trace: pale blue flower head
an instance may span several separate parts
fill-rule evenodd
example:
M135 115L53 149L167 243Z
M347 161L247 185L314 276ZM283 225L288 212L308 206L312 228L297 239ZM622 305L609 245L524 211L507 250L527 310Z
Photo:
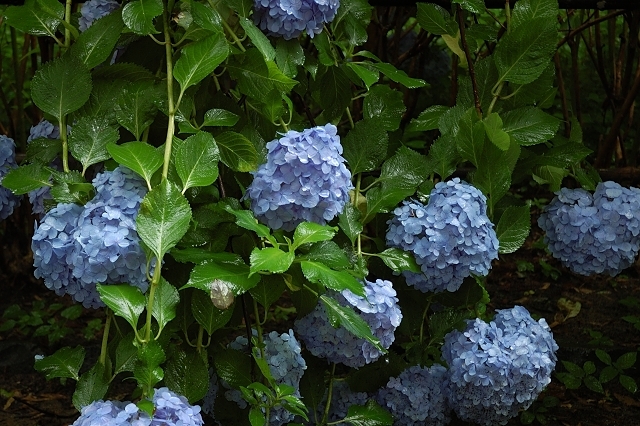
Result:
M108 15L121 6L117 0L90 0L84 3L80 11L79 26L80 32L84 32L92 25L94 21Z
M305 29L310 38L322 31L324 24L332 22L336 15L337 10L340 4L339 0L254 0L254 23L270 35L282 37L287 40L298 37Z
M4 135L0 135L0 219L4 220L12 214L14 210L20 203L20 198L13 194L13 192L1 185L5 175L14 169L18 167L15 158L15 143L12 139Z

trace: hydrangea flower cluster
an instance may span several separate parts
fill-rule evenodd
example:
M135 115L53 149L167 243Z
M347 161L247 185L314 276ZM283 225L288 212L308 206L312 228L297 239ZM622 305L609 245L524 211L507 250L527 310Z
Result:
M614 276L633 264L640 249L640 188L625 188L614 182L608 181L599 183L593 195L584 189L574 189L562 188L546 208L538 220L538 224L545 232L544 240L553 256L561 261L564 265L577 274L586 275L605 273Z
M107 426L198 426L204 425L199 406L191 406L184 397L165 388L156 389L152 400L155 408L152 418L147 413L139 409L136 404L130 402L108 401L95 401L82 409L80 417L71 426L94 426L98 425Z
M333 21L340 4L339 0L254 0L254 21L262 30L267 31L269 35L280 36L287 40L298 37L304 30L312 38L321 32L325 24Z
M370 396L365 392L355 392L351 390L347 382L340 380L334 380L332 387L332 396L327 419L327 422L337 422L347 417L349 408L353 405L365 405L370 398ZM326 403L326 394L322 402L317 408L317 415L320 420L323 416ZM346 425L347 423L340 422L336 425ZM313 425L320 422L311 422ZM310 421L312 419L310 414Z
M404 201L402 205L394 210L394 216L388 223L386 238L387 245L413 253L423 273L403 272L408 284L424 292L456 291L461 285L464 279L472 274L480 276L487 275L493 259L498 257L498 240L492 224L486 213L486 198L479 190L458 178L445 182L439 182L432 191L426 206L417 201Z
M324 224L340 214L349 199L349 191L353 188L350 171L346 168L342 154L343 150L335 125L328 124L299 132L290 130L281 138L267 143L267 163L260 166L254 175L254 180L248 188L245 197L251 199L251 209L258 219L273 229L293 230L300 222L307 221Z
M73 204L60 204L46 214L36 230L32 240L32 248L34 255L35 277L45 279L45 285L59 295L68 294L86 307L104 307L96 288L96 284L128 283L146 291L148 284L146 276L146 257L139 243L135 221L140 203L147 190L145 182L129 169L119 167L114 170L98 174L92 182L97 195L83 207Z
M218 377L213 368L209 368L209 379L210 377L209 385L207 393L203 399L202 407L202 411L212 417L214 417L215 404L215 400L217 397L219 389L219 384Z
M264 352L265 359L270 369L271 374L277 384L285 384L292 387L297 391L293 394L300 398L299 387L300 381L307 367L304 359L301 354L301 348L293 333L292 329L287 333L279 334L273 331L263 337L263 341L265 345ZM293 421L294 415L282 407L277 406L270 411L270 415L269 424L279 426L287 423ZM238 390L229 390L224 393L227 400L237 402L240 408L244 409L247 405ZM248 343L246 336L240 336L228 346L237 350L246 350ZM228 386L223 381L223 386Z
M56 139L60 139L60 134L59 127L44 119L36 125L31 127L30 134L27 139L27 143L39 138ZM32 207L32 213L35 215L44 215L45 211L45 201L53 198L50 193L50 186L43 186L43 187L33 190L28 193L28 197ZM55 161L49 166L60 169L59 165ZM69 131L71 127L67 125L68 131Z
M445 336L442 354L449 366L447 377L447 392L449 404L460 419L486 425L505 424L522 409L527 409L551 380L551 375L557 361L556 352L558 348L549 327L544 319L534 321L527 310L520 305L510 309L498 310L494 320L488 324L480 319L468 320L466 330L462 332L455 330Z
M395 420L394 425L409 426L416 426L420 425L437 426L448 424L450 420L450 410L447 403L445 389L447 368L435 363L431 368L425 368L418 366L412 366L404 370L397 378L391 377L386 386L378 391L375 398L380 405L387 408L394 416Z
M4 220L13 213L14 209L19 205L20 199L9 190L1 185L4 176L17 166L15 159L15 143L12 139L4 135L0 135L0 219Z
M378 359L382 353L363 338L358 338L341 326L335 329L329 322L324 305L320 301L313 311L295 322L295 328L297 333L304 342L307 349L315 356L326 358L329 362L342 363L350 367L361 367ZM385 348L389 348L395 339L395 330L400 324L402 317L395 291L390 281L378 279L374 282L364 281L365 298L358 296L347 290L338 293L332 291L328 293L343 306L351 306L368 323L374 336L380 339L381 345Z
M84 32L86 30L92 25L94 21L108 15L121 6L116 0L90 0L84 3L80 11L79 24L79 28L80 32Z

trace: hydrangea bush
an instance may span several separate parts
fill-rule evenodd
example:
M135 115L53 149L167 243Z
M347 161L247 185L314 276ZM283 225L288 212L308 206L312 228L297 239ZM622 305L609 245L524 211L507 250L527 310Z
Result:
M530 203L511 189L512 183L532 180L557 191L569 169L585 190L562 190L539 219L551 251L576 272L615 274L630 265L638 253L638 190L600 182L581 167L587 153L576 131L568 141L559 132L560 120L544 110L554 106L549 64L559 37L556 0L520 0L495 16L506 24L482 19L481 1L455 1L450 10L421 2L409 20L377 11L364 0L185 1L91 1L77 8L45 0L3 9L3 23L21 32L51 38L52 50L28 83L29 101L47 118L32 128L28 140L15 140L23 159L17 167L12 139L0 137L2 218L10 215L20 195L28 193L37 218L32 243L35 273L48 288L89 308L104 309L104 334L98 360L90 366L80 345L37 357L35 367L49 378L64 377L78 382L72 401L81 414L76 425L199 425L214 418L222 424L445 424L455 416L481 424L502 423L529 406L549 382L557 347L543 319L536 323L523 307L499 310L489 323L490 284L485 280L498 256L518 250L530 231ZM456 106L429 105L425 81L405 62L413 46L396 63L386 62L392 41L404 38L463 48L438 52L457 81ZM138 384L133 402L114 401L112 384L121 377ZM513 54L533 39L529 54ZM125 44L128 49L113 64L114 53Z

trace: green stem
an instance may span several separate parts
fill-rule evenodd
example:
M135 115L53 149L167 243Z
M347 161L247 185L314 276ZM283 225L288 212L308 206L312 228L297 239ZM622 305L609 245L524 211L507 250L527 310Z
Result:
M242 52L246 52L246 48L242 45L242 41L238 38L234 31L228 24L225 19L221 19L222 24L225 29L229 34L233 40L234 42ZM210 5L213 9L217 9L213 1L209 0Z
M497 101L504 86L505 82L501 81L502 82L499 82L495 91L492 91L493 97L493 98L489 107L487 111L487 116L491 114L494 107Z
M59 130L60 136L62 143L62 153L63 170L66 174L71 170L69 169L68 141L66 121L66 116L63 115L59 120Z
M348 106L346 109L346 113L350 123L351 128L353 129L355 126L354 127L354 122L352 116L350 112L350 108Z
M165 143L164 160L162 176L164 180L168 178L169 165L171 157L172 144L175 128L175 118L176 106L174 105L173 92L173 54L171 42L171 37L169 29L169 22L168 7L163 10L164 41L165 47L167 74L167 85L168 107L168 126Z
M332 365L332 371L331 369L329 384L328 389L327 402L325 406L323 415L322 424L324 424L327 422L330 409L330 405L332 398L332 394L334 378L335 373L336 365L334 362Z
M424 333L424 325L426 321L426 317L430 306L430 301L425 308L423 313L422 318L420 329L419 340L420 343L423 343Z
M148 295L148 300L146 309L147 311L145 330L144 343L151 341L151 332L153 305L155 296L155 292L157 288L160 281L161 275L161 260L157 260L155 268Z
M511 29L511 17L510 0L506 0L505 5L506 22L507 26L507 33L509 33Z
M103 332L103 335L100 355L99 359L99 363L104 366L106 365L107 347L111 321L113 316L113 312L108 308L106 308L106 315L107 315Z
M69 48L71 43L71 33L69 28L71 20L72 8L72 0L66 0L65 15L65 21L67 25L65 25L65 35L64 46L65 48Z
M257 339L259 343L259 347L261 359L265 359L264 346L262 335L262 328L260 323L260 319L257 301L253 300L254 316L255 314L256 321Z
M288 132L289 130L289 128L287 124L283 121L281 117L279 119L280 124L285 130L286 131Z
M201 353L201 351L203 347L202 343L203 339L204 332L204 328L200 325L199 328L196 346L196 349L198 353Z

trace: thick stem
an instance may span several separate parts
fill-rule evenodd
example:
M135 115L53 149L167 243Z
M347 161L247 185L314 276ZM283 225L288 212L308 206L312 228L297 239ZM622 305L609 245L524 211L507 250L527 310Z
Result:
M65 48L69 48L71 43L71 35L70 30L68 27L70 26L72 10L72 0L66 0L65 15L65 21L68 25L65 25L65 37L64 44Z
M163 9L163 18L165 53L166 57L167 77L168 116L168 125L165 143L164 160L162 176L164 180L168 178L169 167L171 156L172 144L175 128L175 120L176 106L174 105L173 92L173 52L171 42L171 35L169 29L169 18L168 7Z
M144 343L149 342L151 339L152 314L155 295L156 290L160 281L161 275L161 261L157 259L154 272L149 291L148 297L147 308L146 306L147 314L146 319L145 330Z
M103 335L99 360L100 364L104 366L106 365L107 347L108 343L108 339L110 328L110 326L113 315L112 311L108 308L106 308L106 317L105 326L103 331Z
M469 68L469 72L472 84L472 88L474 99L474 103L477 115L481 120L483 115L479 96L479 92L475 72L473 60L471 56L470 50L465 36L465 27L463 10L459 4L457 5L458 15L458 24L460 32L461 40L467 62Z
M68 151L68 140L67 133L66 116L63 115L59 121L59 130L60 136L62 143L62 154L63 170L66 174L70 171L68 163L69 161L68 156L69 158Z

